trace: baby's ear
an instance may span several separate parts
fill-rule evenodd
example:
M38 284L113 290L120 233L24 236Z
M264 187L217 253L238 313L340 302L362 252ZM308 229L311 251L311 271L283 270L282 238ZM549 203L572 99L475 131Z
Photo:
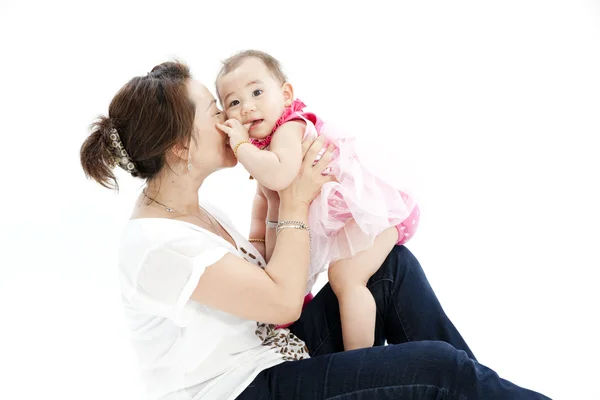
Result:
M290 82L285 82L282 86L282 92L284 97L285 105L290 107L294 99L294 94L293 87Z

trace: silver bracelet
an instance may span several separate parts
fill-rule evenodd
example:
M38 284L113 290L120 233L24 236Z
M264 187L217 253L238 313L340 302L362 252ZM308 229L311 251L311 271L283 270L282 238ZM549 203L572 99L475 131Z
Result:
M266 228L270 228L273 229L277 228L278 224L278 221L273 221L267 220L265 221L266 225Z
M312 240L312 237L310 229L307 224L304 223L300 221L296 221L284 220L286 221L282 221L277 224L276 234L278 234L284 229L288 229L286 228L305 230L308 232L309 236L309 240Z
M299 221L291 220L286 220L278 222L277 226L278 230L280 227L291 225L297 225L301 227L301 229L305 229L309 231L310 231L308 225L303 222Z

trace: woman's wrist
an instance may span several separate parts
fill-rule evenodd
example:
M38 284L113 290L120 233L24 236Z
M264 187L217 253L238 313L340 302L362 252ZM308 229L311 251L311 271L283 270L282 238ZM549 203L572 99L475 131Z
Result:
M289 207L308 208L310 202L303 200L295 193L289 192L286 189L285 193L279 191L279 203L280 207L284 206Z
M279 206L279 212L276 218L267 218L272 221L295 220L299 220L303 222L307 221L308 211L308 206L305 202L299 201L284 202L282 201Z

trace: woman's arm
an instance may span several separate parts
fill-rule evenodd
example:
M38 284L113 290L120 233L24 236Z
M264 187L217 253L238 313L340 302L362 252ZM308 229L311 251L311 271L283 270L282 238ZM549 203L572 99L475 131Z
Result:
M283 324L297 319L301 312L308 274L309 256L309 234L303 229L283 229L278 236L272 255L264 270L232 254L227 254L217 262L205 269L191 297L194 300L213 308L247 319L278 324ZM324 144L324 139L318 139L312 145L303 162L298 175L291 185L280 193L278 216L280 222L285 220L300 221L306 223L309 203L315 198L324 183L333 180L332 176L323 176L322 171L329 165L334 147L330 147L318 163L313 167L312 162Z
M247 319L276 324L281 324L297 320L301 313L304 291L308 277L309 251L309 233L299 229L284 229L280 234L272 256L264 270L233 254L228 254L211 266L207 267L200 279L196 288L190 298L210 307ZM306 222L308 205L296 202L286 206L281 205L280 218Z

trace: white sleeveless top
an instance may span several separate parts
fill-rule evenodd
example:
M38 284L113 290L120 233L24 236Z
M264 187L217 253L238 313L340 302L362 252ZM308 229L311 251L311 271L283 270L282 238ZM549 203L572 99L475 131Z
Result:
M216 218L232 237L238 248L211 232L190 223L163 218L143 218L129 221L124 229L119 250L119 264L122 298L131 333L132 342L139 361L141 376L151 399L174 400L193 400L235 399L261 371L288 360L309 358L305 344L286 329L273 330L273 326L243 319L197 303L190 298L205 268L215 263L228 253L238 255L261 268L267 264L260 254L232 225L224 215L207 203L202 206Z

